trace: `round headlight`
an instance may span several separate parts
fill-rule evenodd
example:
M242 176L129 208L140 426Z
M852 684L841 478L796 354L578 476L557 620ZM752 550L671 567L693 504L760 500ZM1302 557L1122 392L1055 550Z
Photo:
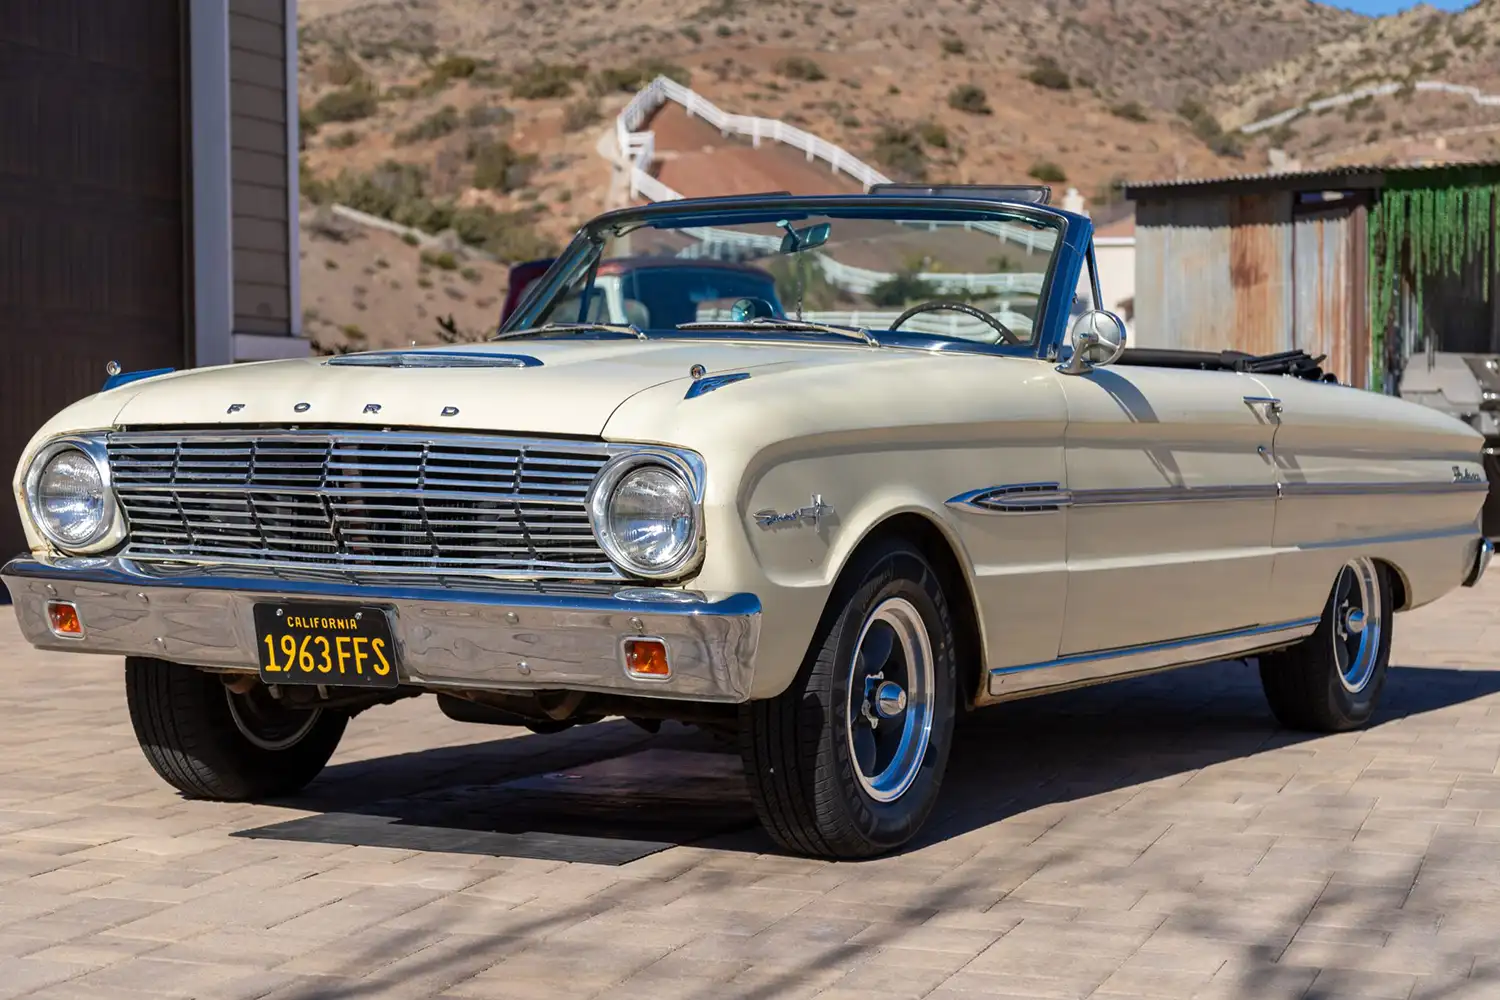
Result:
M61 548L75 550L85 548L101 539L111 527L112 509L103 472L93 459L83 451L73 447L61 447L44 460L33 481L31 500L32 512L39 527L47 537Z
M678 470L653 462L639 462L621 467L605 477L592 505L594 531L609 558L629 573L647 578L665 578L681 574L697 554L699 530L697 512L690 484Z

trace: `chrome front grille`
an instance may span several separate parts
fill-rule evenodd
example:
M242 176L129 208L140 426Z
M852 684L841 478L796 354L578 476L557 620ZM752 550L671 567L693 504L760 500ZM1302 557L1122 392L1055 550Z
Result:
M110 435L107 443L114 488L129 525L125 555L140 560L264 564L347 569L387 568L404 572L610 578L618 575L593 536L585 505L588 490L610 454L605 445L414 433L322 430L251 433L187 432L123 432Z

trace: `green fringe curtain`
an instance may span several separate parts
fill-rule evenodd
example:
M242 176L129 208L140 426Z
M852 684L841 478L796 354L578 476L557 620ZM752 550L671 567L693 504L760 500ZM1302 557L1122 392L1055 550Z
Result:
M1374 384L1386 390L1385 338L1394 315L1403 272L1413 279L1417 317L1422 317L1424 287L1428 279L1446 273L1456 277L1477 258L1482 261L1484 299L1489 300L1496 259L1495 207L1500 206L1500 178L1488 170L1486 176L1464 171L1435 176L1430 172L1390 179L1370 215L1368 284Z

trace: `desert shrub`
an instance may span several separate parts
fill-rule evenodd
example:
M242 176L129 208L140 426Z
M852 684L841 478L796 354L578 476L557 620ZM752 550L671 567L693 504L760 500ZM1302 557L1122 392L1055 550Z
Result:
M457 109L450 104L427 116L415 125L396 134L395 141L398 145L408 144L441 138L452 133L458 129L461 121Z
M564 111L562 126L564 131L570 133L580 131L600 121L602 117L597 103L592 99L582 99L568 104Z
M826 74L818 63L810 57L802 56L789 56L777 62L775 68L779 74L789 79L814 82L826 79Z
M660 58L644 58L626 66L602 69L595 77L593 88L599 94L616 91L633 92L640 90L658 76L665 76L684 86L689 84L691 75L687 68Z
M915 129L904 125L888 124L881 127L874 139L872 157L899 177L911 180L923 180L926 174L926 155L921 136Z
M874 286L869 294L869 298L874 305L885 307L900 307L914 301L930 300L940 297L937 289L932 283L921 278L916 268L908 265Z
M987 95L983 89L973 84L963 84L954 88L948 95L948 103L950 107L966 113L978 115L987 115L993 113L987 101Z
M445 58L434 66L428 81L429 86L442 87L455 80L471 78L481 67L480 61L467 56L453 55Z
M702 39L701 33L696 27L690 25L680 28L680 32L683 37L695 44L701 43Z
M514 114L507 109L499 106L486 104L479 104L469 108L464 117L465 124L472 128L481 128L499 125L508 125L514 120Z
M341 49L335 54L328 67L328 78L330 83L340 87L346 87L363 80L365 76L363 68L347 51Z
M538 160L535 154L521 154L506 142L483 139L471 144L467 154L473 165L473 187L507 193L523 187L534 171Z
M1188 98L1179 105L1178 113L1189 125L1195 135L1216 154L1238 158L1243 156L1243 146L1235 135L1225 132L1216 117L1203 105L1194 99Z
M450 225L453 210L449 203L433 201L425 193L426 172L417 165L387 161L368 174L344 169L333 181L317 184L318 200L337 203L414 228L436 233Z
M452 252L444 251L439 252L429 251L423 251L420 255L420 259L423 264L446 271L456 271L459 265L456 257Z
M966 51L966 44L961 38L953 37L945 37L940 41L940 46L943 53L950 55L963 55Z
M1144 122L1148 120L1147 112L1139 101L1132 100L1111 106L1109 110L1112 115L1133 122Z
M466 244L482 248L504 262L509 263L553 256L557 251L556 245L536 232L530 216L523 212L498 212L487 206L476 206L457 210L453 215L452 228Z
M537 62L517 72L512 79L511 94L518 99L547 99L567 97L573 93L573 83L583 78L587 70L581 66Z
M949 134L945 127L939 123L931 121L926 121L919 124L918 128L921 138L929 147L947 149L950 143Z
M308 113L309 119L315 126L331 122L349 122L364 119L374 114L378 107L378 98L373 89L362 83L329 92L319 99Z
M1026 73L1026 79L1038 86L1055 90L1067 90L1072 88L1072 81L1068 73L1050 56L1042 56L1036 62L1030 72Z
M1028 172L1028 176L1045 183L1061 183L1066 182L1067 178L1065 171L1056 163L1048 160L1044 160L1034 163Z
M346 149L358 144L363 134L357 130L347 130L332 136L328 140L328 147L336 149Z

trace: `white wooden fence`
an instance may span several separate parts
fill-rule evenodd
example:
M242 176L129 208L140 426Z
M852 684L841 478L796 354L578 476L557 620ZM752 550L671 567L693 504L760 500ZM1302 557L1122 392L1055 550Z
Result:
M1245 134L1253 134L1282 125L1306 113L1344 107L1367 98L1391 96L1401 91L1404 85L1395 81L1361 87L1307 103L1240 127L1239 131ZM1479 107L1500 107L1500 94L1487 94L1476 87L1437 81L1418 81L1413 86L1417 92L1439 92L1469 97Z

